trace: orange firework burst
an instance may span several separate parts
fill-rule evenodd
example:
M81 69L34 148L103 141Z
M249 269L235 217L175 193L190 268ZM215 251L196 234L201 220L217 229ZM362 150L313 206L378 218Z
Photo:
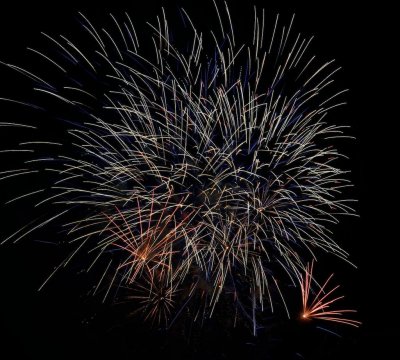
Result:
M117 270L128 269L125 278L130 283L134 282L138 276L142 276L144 271L153 279L156 270L162 268L171 274L172 270L172 257L175 252L174 247L175 243L189 234L192 229L181 229L184 224L187 225L188 220L195 210L190 211L183 220L177 221L175 217L177 210L182 208L182 201L176 204L169 204L171 194L170 192L164 205L159 209L155 211L155 204L154 193L151 199L150 207L145 214L138 201L138 206L133 215L125 215L117 208L117 215L113 217L105 215L109 221L107 225L108 228L114 236L112 240L112 245L127 253L125 260L120 263ZM137 235L133 233L132 227L138 225L140 231ZM133 225L131 223L134 218Z
M173 281L170 275L170 271L166 271L162 269L153 276L146 274L140 278L140 282L136 282L135 286L131 290L133 291L133 295L128 296L125 300L137 300L140 305L137 310L131 313L142 312L146 320L150 320L154 323L168 325L172 312L175 306L175 298L179 291L178 283Z
M331 274L313 298L312 300L309 295L312 293L311 286L313 270L313 261L311 264L307 264L305 272L305 276L301 278L301 283L302 301L303 307L301 315L301 319L306 320L317 319L339 323L357 327L362 323L359 321L343 317L344 314L357 312L356 310L348 309L340 309L338 310L332 309L332 305L335 305L337 301L344 298L344 296L336 296L336 291L339 287L339 285L329 289L328 285L334 274Z

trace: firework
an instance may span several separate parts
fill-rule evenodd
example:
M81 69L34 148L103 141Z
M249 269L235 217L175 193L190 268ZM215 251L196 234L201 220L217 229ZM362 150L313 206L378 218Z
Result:
M336 296L336 291L340 286L336 286L328 290L328 285L333 276L332 273L314 296L312 300L309 299L312 295L311 290L311 286L313 279L313 262L307 266L305 274L301 284L302 300L303 308L301 318L305 320L317 319L349 325L357 327L361 324L361 322L343 317L345 314L357 312L355 310L345 309L330 309L340 300L344 298L344 296Z
M279 16L269 25L263 11L254 13L254 27L247 44L236 41L229 11L225 8L216 10L221 32L205 34L196 28L186 12L181 10L183 22L190 37L188 46L180 46L173 41L164 10L154 25L149 23L155 52L143 51L133 23L127 14L120 22L113 16L114 29L98 29L81 13L85 33L91 40L83 47L64 36L42 35L57 49L52 53L30 50L54 69L52 80L18 66L5 64L34 81L34 90L46 98L43 108L49 107L63 113L62 126L68 128L60 141L35 141L21 144L20 151L47 145L52 156L31 158L19 169L4 170L0 179L51 173L51 185L17 197L9 202L40 196L34 207L53 208L51 216L18 230L3 241L17 241L51 223L68 230L69 241L76 247L71 254L48 278L80 252L87 251L94 259L86 268L91 269L103 258L108 260L94 292L104 288L106 298L112 287L126 286L134 292L129 298L140 303L140 308L151 318L171 322L186 306L194 316L211 317L221 297L229 299L235 312L251 319L255 333L257 326L257 314L280 303L288 314L284 293L278 284L298 283L308 258L320 249L347 260L347 254L330 236L329 224L337 222L337 215L353 213L346 199L341 198L341 188L348 186L344 171L334 166L341 155L332 145L332 139L344 137L343 128L330 123L326 118L328 111L342 104L338 99L344 91L335 91L333 77L337 70L331 62L319 64L306 52L312 40L293 34L293 17L288 26L280 27ZM323 297L310 305L305 298L306 314L321 315ZM302 294L309 294L311 281L307 274ZM1 123L2 126L26 127L32 125Z

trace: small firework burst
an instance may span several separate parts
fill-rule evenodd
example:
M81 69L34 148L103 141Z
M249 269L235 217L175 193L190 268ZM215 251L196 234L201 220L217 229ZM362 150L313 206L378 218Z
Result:
M141 207L139 200L137 198L137 208L125 210L123 214L118 208L114 217L105 214L110 223L103 229L110 232L111 236L106 238L100 245L104 247L114 246L126 255L119 258L123 259L116 270L126 270L122 278L126 279L128 283L133 283L138 276L142 276L144 271L151 278L155 277L155 272L160 268L170 272L175 266L179 266L179 260L173 261L174 255L180 253L178 242L185 242L185 237L188 237L194 229L188 226L190 217L194 212L194 210L187 213L184 217L180 216L179 223L176 218L178 210L182 212L183 201L176 203L169 204L170 193L165 204L160 208L160 204L155 204L154 194L147 209ZM184 259L181 255L179 259ZM131 224L135 224L134 228Z
M170 278L171 272L161 269L151 276L148 274L141 276L139 281L129 286L128 290L134 294L126 296L126 301L133 301L138 303L137 309L134 313L140 312L144 315L144 320L150 320L155 324L168 326L174 313L174 310L176 306L176 300L179 294L179 287L177 282Z
M301 319L306 320L318 319L357 327L361 325L360 321L355 320L344 317L347 314L356 312L356 310L346 309L335 309L336 303L345 297L336 295L339 285L329 289L329 284L334 274L330 275L323 285L319 287L319 290L315 293L312 292L313 270L313 262L307 265L304 276L301 283L302 301L303 307L301 315Z

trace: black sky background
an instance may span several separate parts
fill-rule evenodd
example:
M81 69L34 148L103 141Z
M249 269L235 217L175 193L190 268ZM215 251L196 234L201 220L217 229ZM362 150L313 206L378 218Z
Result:
M355 206L361 218L342 218L340 224L334 228L334 239L347 250L358 269L333 260L326 260L327 264L335 266L336 279L342 283L349 303L358 309L363 326L359 329L337 328L343 338L337 338L293 321L281 327L268 342L238 331L228 335L217 328L218 323L212 323L202 332L194 334L190 343L179 331L166 336L135 322L124 319L120 312L100 305L82 295L86 279L76 274L76 269L66 269L40 293L36 290L62 257L62 250L27 241L0 246L0 359L69 359L73 358L150 359L162 357L166 359L245 359L302 359L293 355L297 351L303 354L305 359L332 359L391 358L398 355L397 343L400 339L398 316L398 298L394 293L398 288L398 236L396 232L398 212L395 197L398 192L398 160L394 160L398 142L396 102L394 97L398 84L394 70L394 53L399 41L392 35L396 23L392 18L393 10L383 2L360 5L336 2L313 4L308 2L264 1L228 2L239 32L246 29L241 20L252 14L252 3L264 8L271 13L280 13L287 23L295 12L295 31L316 36L312 49L321 61L333 59L344 69L336 76L338 87L351 89L346 96L348 105L332 113L329 119L351 126L350 134L356 137L356 141L340 143L340 149L351 158L343 165L351 170L350 177L355 185L350 194L360 202ZM0 61L24 65L28 59L25 47L38 44L41 30L52 34L75 32L78 9L100 25L110 11L117 15L127 10L135 20L154 20L162 4L172 14L178 4L183 5L197 23L215 17L211 2L149 0L141 3L117 0L104 5L75 5L70 2L27 5L17 2L2 4L0 11ZM0 97L29 94L28 83L16 82L19 78L7 68L0 67ZM22 223L31 210L2 206L0 210L0 234L2 238ZM0 121L16 121L27 113L1 103ZM10 186L25 186L20 183L1 182L0 187L0 200L8 198ZM0 140L5 143L17 134L0 128Z

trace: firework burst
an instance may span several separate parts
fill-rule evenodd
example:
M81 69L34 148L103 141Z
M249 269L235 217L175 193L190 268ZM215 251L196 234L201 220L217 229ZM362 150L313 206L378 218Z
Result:
M304 320L316 319L354 326L354 327L358 327L362 322L343 317L345 314L357 312L355 310L347 309L332 309L338 301L344 298L344 296L336 296L338 285L328 290L328 286L333 276L332 273L325 282L314 295L311 291L311 286L313 279L313 262L307 265L305 273L301 283L302 301L303 307L301 317Z
M57 49L53 53L33 52L52 67L56 75L51 80L15 65L5 64L34 81L34 90L47 99L43 106L64 112L62 124L68 133L59 141L36 141L20 144L22 150L46 146L53 149L50 156L28 159L20 169L7 169L1 173L1 179L50 174L51 185L17 197L9 202L41 196L34 206L53 208L51 215L12 234L4 241L17 241L50 223L59 224L61 229L68 229L69 241L77 247L56 270L65 265L80 251L87 251L94 256L90 269L102 258L109 259L95 290L101 289L107 278L106 297L112 287L124 285L134 292L129 298L138 302L149 318L170 321L185 308L197 317L200 308L204 317L211 316L221 296L230 298L235 313L251 319L256 332L257 314L279 303L288 311L280 284L300 281L307 259L320 249L347 260L347 254L330 236L329 224L337 222L337 215L353 213L346 200L341 198L341 189L349 184L335 162L341 156L331 143L332 139L344 137L343 128L330 123L326 118L328 111L342 104L338 99L343 92L334 90L333 77L337 69L330 62L317 65L314 57L307 53L311 40L293 34L293 17L288 26L280 27L279 16L268 25L263 11L255 12L253 34L243 45L236 40L229 10L216 8L221 32L206 34L197 29L186 12L180 11L190 39L187 46L181 46L173 41L164 10L155 24L148 24L155 51L142 50L134 25L127 14L121 22L111 15L115 28L98 30L82 13L83 28L90 41L84 47L64 36L42 35ZM303 298L307 316L324 316L324 295L311 304ZM311 278L307 274L302 284L303 296L309 296ZM33 125L1 123L2 126L29 128Z

